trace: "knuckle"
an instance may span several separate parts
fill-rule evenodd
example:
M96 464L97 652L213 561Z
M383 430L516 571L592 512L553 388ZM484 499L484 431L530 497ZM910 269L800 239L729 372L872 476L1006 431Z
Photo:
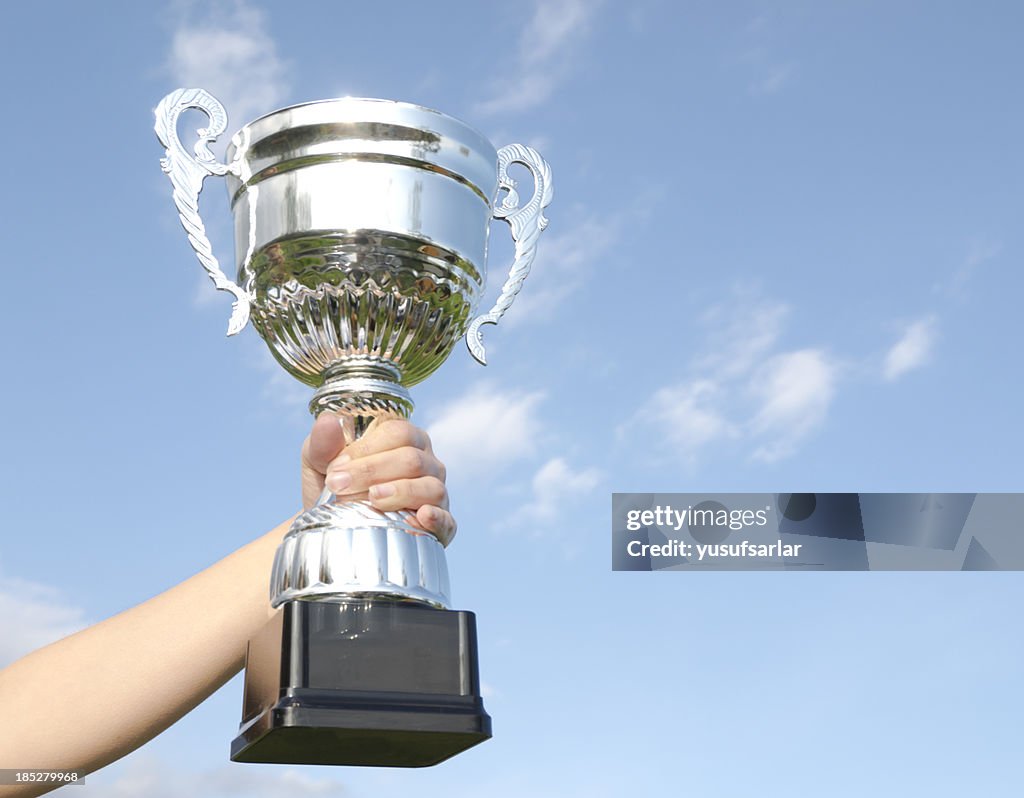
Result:
M382 430L387 436L389 440L402 445L409 445L414 436L414 428L411 423L403 419L387 419L382 425Z
M343 453L348 455L353 460L359 459L365 456L367 447L366 446L364 438L359 438L346 445L343 450Z
M389 418L385 418L379 421L377 428L378 433L387 432L385 433L393 434L405 423L403 419Z
M369 484L373 482L377 479L379 473L379 469L377 465L371 461L360 463L351 469L353 476L357 476Z
M447 491L443 482L435 477L426 477L421 480L419 485L421 497L431 504L442 506L446 503L447 497Z
M429 449L429 440L425 431L404 419L394 419L392 434L396 436L398 442L405 446L409 446L424 450Z
M419 476L426 473L425 453L421 450L410 446L406 446L401 451L401 460L404 468L411 476Z

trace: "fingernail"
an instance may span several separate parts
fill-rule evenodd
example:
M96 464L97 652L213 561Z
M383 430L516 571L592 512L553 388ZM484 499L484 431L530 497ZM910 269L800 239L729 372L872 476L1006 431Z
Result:
M347 489L352 484L352 477L350 473L346 472L339 472L331 475L326 478L325 483L326 487L335 493L340 493Z
M383 484L381 485L375 485L370 487L368 492L370 498L374 500L387 498L395 494L396 490L394 486L390 484Z

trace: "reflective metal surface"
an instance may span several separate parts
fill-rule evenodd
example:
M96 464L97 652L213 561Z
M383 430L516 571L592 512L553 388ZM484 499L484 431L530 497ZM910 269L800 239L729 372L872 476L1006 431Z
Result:
M477 361L486 366L486 358L480 328L484 324L496 324L512 304L529 272L536 254L537 240L549 222L543 212L553 198L553 187L550 167L536 151L523 145L513 144L502 148L498 153L499 189L507 192L501 204L494 211L494 217L508 221L515 244L515 258L508 277L500 295L491 311L479 317L471 324L466 337L468 347ZM516 162L527 167L534 178L535 188L531 199L521 207L515 181L508 175L508 167Z
M328 503L316 506L302 515L285 537L275 559L271 580L272 605L277 606L291 599L327 598L341 594L358 597L387 595L443 608L450 607L450 585L444 549L437 539L415 526L415 517L408 513L382 513L361 502Z
M180 89L165 97L157 109L156 131L167 152L162 164L173 184L176 208L197 256L216 286L236 297L228 332L237 334L249 318L278 361L293 376L316 389L310 407L315 414L327 410L367 421L377 416L408 416L413 406L407 388L435 372L464 334L475 358L486 362L479 327L496 323L515 299L534 259L537 238L548 222L542 213L552 198L550 167L532 148L516 144L497 150L473 128L434 110L394 101L349 98L296 105L267 115L243 127L231 140L225 165L217 162L207 147L227 126L222 104L202 89ZM272 588L274 602L336 594L384 593L446 607L447 575L441 545L430 536L425 543L411 515L379 513L366 502L315 508L299 518L279 551ZM198 195L208 175L225 176L234 214L237 284L223 274L208 242L198 208ZM485 288L489 223L493 217L509 222L515 244L515 260L501 295L491 312L471 320ZM203 111L210 119L190 153L177 136L178 117L189 107ZM516 162L529 168L535 189L523 205L507 167ZM403 535L417 537L415 546L393 543Z
M198 208L198 198L203 182L208 175L225 175L229 167L217 162L207 146L226 130L227 116L222 104L202 89L180 89L166 96L156 108L155 132L167 152L160 165L173 184L173 197L180 219L195 252L217 289L229 291L235 298L227 335L234 335L244 327L249 318L250 296L224 275L210 245ZM197 130L197 140L192 153L186 150L178 136L176 127L180 114L189 107L204 111L210 119L209 127Z
M402 385L411 386L435 371L465 331L484 285L490 202L497 189L496 152L477 132L442 114L406 104L378 100L344 99L287 108L249 124L233 137L227 154L233 169L226 175L234 213L239 282L253 298L253 323L287 371L308 384L318 387L328 366L348 356L375 356L397 367Z

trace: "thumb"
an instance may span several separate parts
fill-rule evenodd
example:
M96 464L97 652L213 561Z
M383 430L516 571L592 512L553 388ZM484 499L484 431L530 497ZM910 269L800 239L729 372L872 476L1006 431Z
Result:
M315 421L310 434L304 443L302 451L302 465L322 475L326 474L329 463L340 455L346 444L345 436L339 418L333 414L324 412Z
M303 443L302 454L301 482L303 506L308 508L314 505L323 491L325 476L329 463L339 455L346 445L345 436L338 417L329 413L323 413L317 418L309 435Z

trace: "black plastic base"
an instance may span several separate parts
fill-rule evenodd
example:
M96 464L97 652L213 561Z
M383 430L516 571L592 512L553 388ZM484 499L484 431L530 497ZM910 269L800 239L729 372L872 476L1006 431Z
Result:
M272 621L248 644L242 725L231 747L231 760L243 762L421 767L436 764L491 737L491 719L484 710L479 688L475 619L472 612L439 610L415 604L365 600L340 603L294 601L286 603Z

